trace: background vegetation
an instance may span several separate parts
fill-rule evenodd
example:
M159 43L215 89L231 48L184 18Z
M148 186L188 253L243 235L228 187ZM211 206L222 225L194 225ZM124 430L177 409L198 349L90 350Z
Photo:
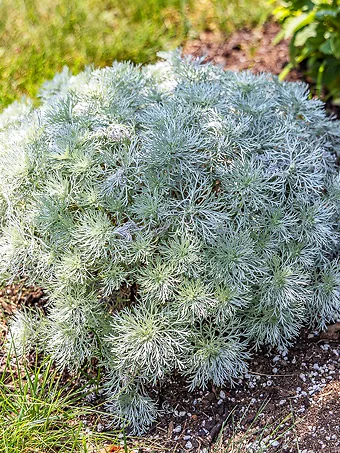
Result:
M0 0L0 109L24 94L34 96L42 82L48 78L52 78L56 71L60 71L64 65L68 65L73 72L78 72L90 63L99 66L109 65L114 60L131 60L138 63L150 62L155 59L157 51L170 49L180 45L187 39L197 37L202 31L209 30L217 34L228 33L242 26L251 25L264 19L269 10L266 0L127 0L46 0L42 2L38 0Z
M284 75L292 68L302 64L303 71L316 86L317 95L326 95L326 99L333 96L333 102L340 106L340 0L289 0L282 3L274 12L275 17L282 23L282 31L276 39L286 38L290 39L290 63L284 70Z

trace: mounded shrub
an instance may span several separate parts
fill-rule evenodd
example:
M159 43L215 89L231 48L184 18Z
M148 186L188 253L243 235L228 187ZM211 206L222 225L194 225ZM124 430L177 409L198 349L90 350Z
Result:
M46 312L22 311L13 322L11 332L18 352L35 345L55 359L59 366L75 370L95 358L106 369L103 384L108 394L110 410L128 420L136 433L148 427L157 415L157 406L146 391L175 369L187 378L190 389L236 381L245 371L250 348L266 345L285 349L296 337L304 324L321 328L339 316L339 267L338 254L340 202L339 172L336 162L340 147L339 123L326 116L322 102L310 99L307 87L301 83L280 83L273 75L225 72L222 68L172 54L156 65L137 67L125 62L73 76L66 70L44 85L40 93L41 105L35 109L28 100L13 104L1 115L1 273L7 281L20 275L44 288L50 297Z

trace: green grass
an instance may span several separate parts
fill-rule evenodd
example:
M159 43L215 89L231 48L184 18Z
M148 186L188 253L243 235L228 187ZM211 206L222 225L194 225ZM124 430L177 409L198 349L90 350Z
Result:
M131 60L138 63L154 61L157 51L170 49L179 46L188 39L195 38L203 31L211 31L220 36L243 26L251 25L263 20L269 8L266 0L43 0L0 0L0 109L22 95L35 96L38 88L45 79L50 78L66 64L76 73L87 65L92 64L99 66L110 64L114 60Z
M91 418L93 425L90 429L95 429L96 420L100 412L95 409L83 405L84 392L80 389L76 389L71 382L61 382L61 377L52 367L51 360L46 360L39 364L30 365L26 362L10 361L8 357L5 364L1 364L0 381L0 449L2 453L27 453L31 452L40 453L89 453L100 451L106 440L110 439L111 444L117 442L116 433L100 434L95 432L86 433L83 418Z

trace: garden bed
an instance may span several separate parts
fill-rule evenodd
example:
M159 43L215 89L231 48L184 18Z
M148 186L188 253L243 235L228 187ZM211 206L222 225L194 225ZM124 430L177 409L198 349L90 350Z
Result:
M189 392L182 378L175 375L168 379L154 394L160 406L166 409L166 413L150 430L144 438L132 443L142 451L207 452L252 452L265 451L272 452L333 453L340 452L340 337L337 324L327 333L304 332L285 356L273 351L263 350L254 354L250 364L250 372L232 389L211 387L205 391L197 390ZM278 75L288 61L288 44L285 40L273 47L272 42L278 31L277 24L270 23L253 30L242 30L235 33L223 44L215 41L213 33L203 33L198 40L185 43L184 52L196 55L207 55L207 61L218 63L232 70L249 69L255 72L271 72ZM1 326L3 334L7 331L6 319L19 306L44 305L44 293L38 288L21 288L13 284L0 293L2 311ZM110 422L104 418L95 428L102 430L109 428ZM295 81L301 80L301 74L294 70L287 79ZM330 106L331 111L336 112L335 108Z
M304 331L294 345L290 349L288 354L280 354L275 351L262 350L254 354L250 363L249 372L233 389L227 387L219 388L211 387L205 391L199 390L189 393L185 381L179 376L171 376L154 394L160 406L165 409L166 414L153 426L144 438L132 440L133 449L140 448L140 453L149 451L180 452L190 451L206 453L210 451L218 453L264 451L268 452L317 453L321 452L332 453L340 451L340 323L320 334ZM44 305L44 296L41 290L35 287L27 288L13 285L0 292L0 302L2 314L2 331L6 330L5 319L19 306ZM105 417L92 428L102 431L111 428L111 419ZM94 393L93 402L97 401Z

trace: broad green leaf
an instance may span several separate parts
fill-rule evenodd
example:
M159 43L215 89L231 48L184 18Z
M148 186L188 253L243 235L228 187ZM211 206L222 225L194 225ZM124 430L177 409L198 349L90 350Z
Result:
M283 27L285 34L285 38L291 38L300 26L306 19L309 15L305 13L301 13L300 15L296 16L290 18L285 21Z
M316 31L317 27L317 23L313 22L309 25L308 25L301 30L297 32L295 39L295 45L299 47L305 45L306 42L309 38L314 37L317 35Z
M335 58L340 59L340 34L333 34L330 40L330 45L332 53L333 54Z
M316 19L321 20L323 20L329 17L337 18L338 11L337 10L327 9L320 9L322 10L318 10L315 15Z
M331 55L333 52L331 45L331 39L327 39L319 48L321 52L327 55Z
M299 53L298 48L295 42L298 32L308 25L312 23L315 15L315 14L312 10L312 12L308 14L304 14L304 16L302 20L300 20L299 24L296 24L295 30L291 40L289 48L290 48L290 56L293 64L296 65L297 63L297 57ZM302 53L304 53L304 49L303 48Z

